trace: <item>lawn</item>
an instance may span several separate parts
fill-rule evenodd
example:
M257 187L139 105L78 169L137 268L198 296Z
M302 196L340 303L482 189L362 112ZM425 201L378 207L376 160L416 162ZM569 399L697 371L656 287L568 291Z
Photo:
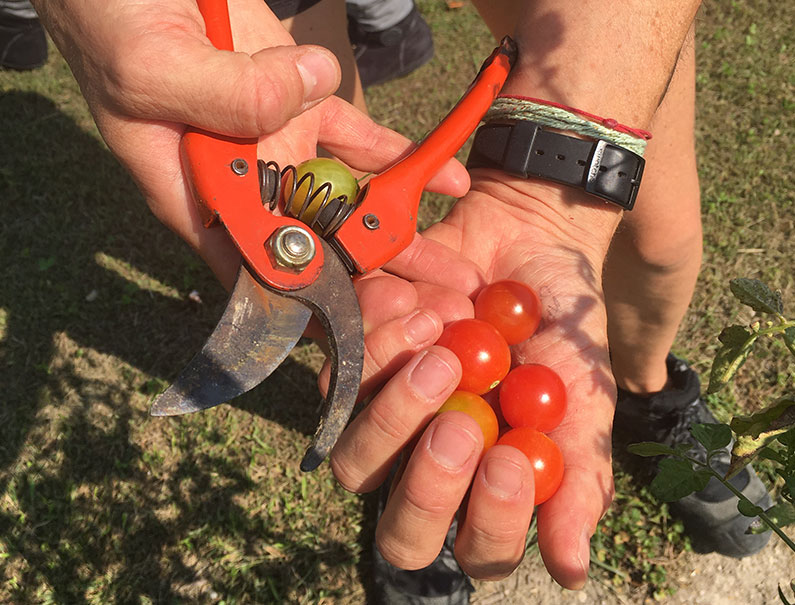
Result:
M148 417L149 404L200 346L224 307L225 293L197 257L151 216L133 182L105 147L66 64L54 51L46 67L30 73L0 72L0 205L0 476L0 603L361 603L367 594L375 503L372 496L353 496L337 486L327 466L303 475L297 465L313 431L320 401L314 382L323 355L313 344L302 341L285 363L257 389L230 404L175 420ZM795 294L791 239L795 201L792 184L794 91L793 42L794 4L769 0L718 0L705 3L698 20L698 136L705 230L705 260L699 286L674 348L706 375L722 326L746 319L728 294L728 279L754 276L781 290L786 304ZM417 2L435 31L437 58L407 78L367 91L375 118L417 140L454 104L494 44L470 4L453 10L442 0ZM606 517L594 541L595 578L636 594L661 594L671 588L668 570L689 546L679 527L638 481L617 468L618 504ZM710 399L720 418L758 407L794 378L773 353L755 362L736 387ZM429 195L420 218L425 226L438 219L452 200Z

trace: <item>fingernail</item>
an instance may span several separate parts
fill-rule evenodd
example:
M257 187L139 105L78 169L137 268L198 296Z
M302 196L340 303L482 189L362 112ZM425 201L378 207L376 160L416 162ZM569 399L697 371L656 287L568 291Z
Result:
M325 52L309 51L300 56L297 61L297 67L303 82L305 104L324 98L334 92L337 86L337 68L333 61Z
M430 350L423 357L411 372L409 379L410 383L418 394L424 397L431 399L436 397L444 391L455 379L455 374L453 369L441 358Z
M460 469L472 456L478 443L477 439L473 434L453 423L444 421L437 423L434 427L429 446L430 453L438 463L452 470Z
M428 341L436 341L437 331L437 325L433 318L423 311L418 311L407 321L404 327L407 338L417 345L428 344L432 344Z
M492 458L487 461L485 469L485 480L492 492L501 497L505 498L513 496L521 490L523 483L523 477L521 467L509 460L502 458Z
M590 542L591 532L586 524L586 526L584 526L581 534L578 558L583 574L583 584L588 573L590 556Z

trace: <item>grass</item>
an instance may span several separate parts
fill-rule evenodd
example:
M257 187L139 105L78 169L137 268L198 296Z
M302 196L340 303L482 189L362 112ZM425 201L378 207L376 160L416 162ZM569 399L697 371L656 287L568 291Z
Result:
M302 476L296 466L313 430L319 398L313 383L321 354L304 342L262 387L226 406L181 419L151 419L147 412L152 399L198 348L222 310L225 296L206 268L149 214L132 181L105 148L65 63L55 52L45 68L31 73L0 72L0 197L4 213L0 226L0 495L0 603L363 603L367 591L374 504L371 497L355 497L338 488L327 468ZM705 263L694 303L675 346L706 375L720 328L745 313L726 294L730 277L758 277L781 289L787 301L795 292L791 268L793 123L792 4L760 0L706 2L698 21L698 140L705 226ZM418 2L436 33L437 57L408 78L367 91L375 118L417 140L423 136L458 98L494 44L470 5L450 11L442 1ZM595 570L635 594L660 595L673 588L665 575L688 545L679 527L639 484L618 468L619 502L605 518L594 542ZM770 356L757 360L733 390L712 400L721 415L756 407L793 377ZM429 195L420 218L424 226L438 219L452 200ZM188 297L193 290L200 292L201 304Z

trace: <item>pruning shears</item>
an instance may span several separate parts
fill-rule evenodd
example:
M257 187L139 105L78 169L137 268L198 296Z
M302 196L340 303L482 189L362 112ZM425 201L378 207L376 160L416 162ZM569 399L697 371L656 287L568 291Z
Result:
M367 182L353 204L326 196L312 227L293 215L275 213L282 184L280 172L257 158L257 140L233 138L191 128L182 136L182 164L206 228L224 227L244 259L224 313L206 343L165 392L152 404L151 415L160 416L177 415L206 409L228 401L254 388L277 368L301 337L313 312L326 330L330 352L331 372L329 388L316 433L302 461L301 470L314 470L328 455L348 421L356 401L363 368L364 351L362 318L352 278L379 268L410 244L416 231L421 192L435 173L461 148L499 92L516 58L516 45L507 37L484 62L477 77L450 113L410 154ZM197 0L210 41L220 50L234 50L226 0Z

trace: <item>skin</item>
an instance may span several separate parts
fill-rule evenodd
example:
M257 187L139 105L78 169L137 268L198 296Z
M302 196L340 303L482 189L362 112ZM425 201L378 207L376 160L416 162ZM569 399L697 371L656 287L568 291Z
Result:
M514 35L520 47L520 61L504 90L509 93L526 94L579 107L663 134L649 145L647 160L651 175L642 190L643 211L622 217L620 211L573 190L538 181L516 179L493 170L474 171L471 191L458 202L450 214L384 269L410 280L426 280L471 295L483 284L502 279L523 280L539 292L544 307L541 332L514 350L518 362L544 362L566 379L570 405L566 418L552 434L566 459L566 473L560 491L538 509L539 548L550 574L565 588L581 588L587 577L590 535L612 499L610 435L616 383L647 393L665 386L665 357L689 299L700 256L693 253L699 235L697 183L692 145L692 52L679 52L693 38L689 28L697 3L663 6L630 2L620 7L537 1L511 14L520 16ZM463 569L475 578L496 579L510 574L520 561L532 504L531 477L522 459L495 446L477 466L468 454L470 445L466 438L444 442L447 449L437 456L431 453L441 417L426 428L419 413L412 422L380 396L371 402L374 419L363 413L344 435L332 457L332 467L344 486L364 492L382 479L384 462L374 468L356 447L365 441L379 443L387 426L396 442L410 443L420 436L377 529L377 545L385 557L399 567L414 569L428 564L434 557L462 494L458 474L471 475L473 484L454 550ZM497 35L508 22L486 4L481 7ZM501 457L501 481L488 481L492 455ZM464 418L447 418L445 430L453 423L462 435L471 430ZM610 365L610 351L621 357L640 359L640 363ZM682 222L663 219L671 204L681 212ZM386 347L375 328L367 337L372 346ZM627 250L627 257L616 263L607 253ZM455 470L440 462L439 458L460 461ZM682 159L671 161L671 149L684 150ZM603 70L591 57L609 57ZM656 301L655 294L668 287L669 295ZM670 186L671 175L676 174L682 185ZM683 235L669 239L684 222ZM591 19L576 18L585 11ZM402 428L403 440L394 438ZM619 238L612 239L620 223Z
M314 157L319 143L354 168L364 171L379 171L412 146L409 140L375 124L363 113L333 94L341 80L340 66L332 52L318 46L296 46L291 36L263 3L257 0L230 0L229 5L236 53L216 51L205 37L203 20L193 0L126 2L79 2L75 0L57 0L34 3L41 19L71 67L106 143L136 180L152 212L198 252L228 289L233 285L240 257L222 229L204 230L180 168L179 143L186 124L227 135L260 138L259 156L286 164ZM468 176L460 165L452 161L428 187L460 196L467 188Z
M387 560L408 570L424 567L437 555L450 521L469 491L454 550L463 569L475 578L496 579L510 574L520 562L533 509L532 471L523 455L511 447L494 446L480 459L480 433L475 421L460 412L432 416L456 385L461 367L450 351L433 345L445 322L472 315L471 295L487 282L510 278L526 282L538 292L543 303L542 327L535 338L514 348L517 361L545 363L566 379L570 411L552 435L566 459L566 474L559 492L538 509L539 546L549 573L565 588L581 588L587 576L590 536L611 499L610 436L616 383L645 391L660 388L660 370L691 288L671 292L676 312L666 314L652 293L684 276L692 283L694 261L679 254L663 245L675 222L658 218L677 195L689 238L695 238L692 157L672 163L670 149L687 138L692 106L687 53L681 54L698 2L631 0L620 5L602 0L572 3L540 0L501 13L502 2L478 4L496 36L514 27L521 58L504 90L568 104L642 128L654 127L660 144L652 141L646 157L655 176L645 182L638 205L649 208L623 220L620 211L577 191L541 181L517 179L491 169L473 172L471 191L461 167L451 163L435 182L435 189L463 196L444 220L427 231L382 270L357 283L365 323L367 355L362 393L374 396L342 436L329 461L341 484L355 492L376 489L393 463L402 459L401 473L377 528L376 543ZM327 50L292 45L292 39L259 0L230 0L237 54L218 52L209 45L194 2L35 0L37 10L74 71L107 144L136 178L153 212L195 248L228 288L239 260L222 231L202 229L179 167L179 140L186 123L224 134L260 137L260 157L293 163L313 156L318 143L357 169L379 171L408 148L406 139L373 124L366 116L332 94L340 80L339 64ZM646 366L610 365L610 350L628 358L643 336L653 340ZM689 184L671 194L667 175L680 174ZM642 292L619 301L628 281L642 284ZM608 251L630 255L625 266L614 263ZM682 78L672 77L678 61Z

